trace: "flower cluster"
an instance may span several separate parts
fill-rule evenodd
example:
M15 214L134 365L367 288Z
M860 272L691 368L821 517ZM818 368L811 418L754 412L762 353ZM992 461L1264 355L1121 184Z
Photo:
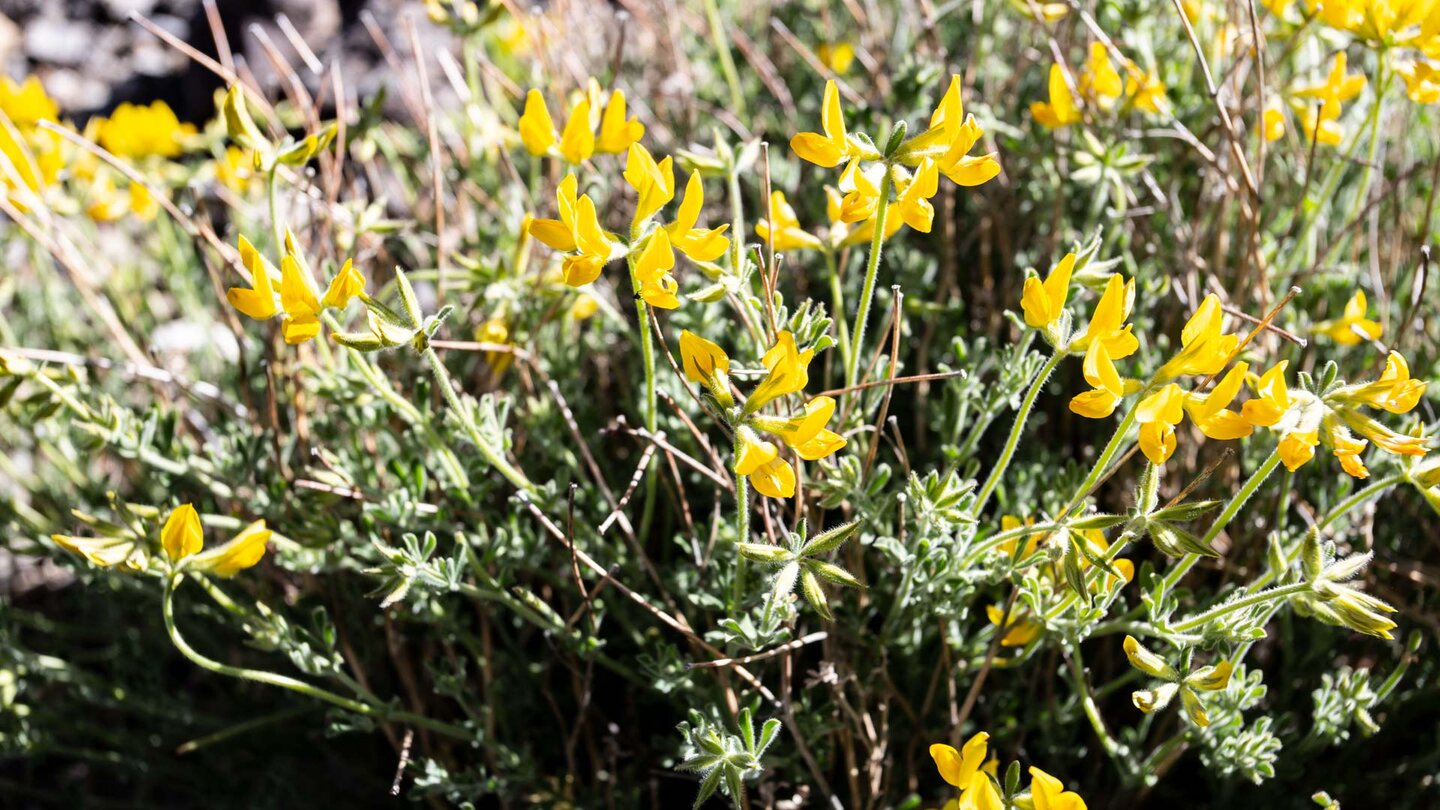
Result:
M1064 790L1064 784L1057 778L1035 766L1030 766L1031 783L1027 795L1003 796L997 776L998 762L994 759L987 760L989 733L980 732L969 738L960 751L947 744L931 744L929 751L943 780L960 791L960 795L945 804L944 810L1003 810L1008 807L1032 806L1037 810L1086 810L1086 802L1076 793Z
M258 520L246 526L228 542L204 551L204 532L199 512L189 503L176 507L169 515L160 531L159 546L174 571L211 574L227 578L258 563L263 556L272 535L264 520ZM144 571L152 558L151 545L144 538L125 532L113 532L97 537L52 535L52 540L66 550L81 556L91 564L103 568L117 567L133 571Z
M799 350L792 332L782 331L761 360L768 373L748 396L736 403L729 376L731 361L727 354L716 344L686 330L678 339L684 374L689 381L702 384L734 432L734 473L747 477L758 493L773 498L793 497L797 480L790 462L781 457L778 445L761 434L778 439L804 461L814 461L830 456L845 446L845 438L826 428L837 406L834 399L827 396L814 397L788 416L773 416L760 413L767 405L803 390L808 382L808 367L814 354L812 349Z
M621 154L625 152L644 135L645 127L636 118L627 118L626 97L621 89L613 89L602 107L602 91L597 80L590 78L586 89L571 106L565 126L558 131L542 93L536 89L529 90L523 113L517 125L520 138L527 151L534 156L557 155L572 165L581 165L597 153Z
M1109 113L1120 107L1137 109L1150 114L1164 114L1168 108L1165 86L1155 73L1143 69L1127 57L1122 63L1124 78L1112 62L1109 48L1101 42L1092 42L1089 47L1088 56L1073 88L1064 68L1058 62L1050 65L1047 84L1048 101L1031 102L1030 111L1035 120L1048 129L1060 129L1082 122L1086 109Z
M297 345L315 338L321 330L320 316L327 309L344 309L354 297L364 297L365 279L348 259L330 281L322 296L316 287L313 274L302 253L297 250L293 235L287 230L284 240L285 253L282 258L278 290L273 277L273 267L242 234L238 245L241 263L251 277L251 288L229 288L226 298L237 310L258 321L282 316L282 333L287 344Z
M1182 673L1160 656L1147 649L1132 636L1126 635L1123 644L1125 653L1134 669L1163 682L1154 688L1132 692L1132 700L1135 706L1146 714L1166 708L1178 693L1188 718L1197 726L1204 727L1211 723L1200 693L1224 690L1229 683L1233 668L1232 662L1224 661Z

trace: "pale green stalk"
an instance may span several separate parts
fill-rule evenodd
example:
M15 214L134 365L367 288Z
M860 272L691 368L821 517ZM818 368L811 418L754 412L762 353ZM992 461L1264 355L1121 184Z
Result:
M1251 476L1241 488L1227 503L1224 509L1211 525L1201 541L1204 545L1209 545L1238 513L1248 500L1281 463L1278 448ZM1199 561L1201 555L1191 553L1184 556L1162 580L1165 591L1172 590L1183 576Z
M422 353L429 365L437 385L441 390L449 407L480 454L491 466L519 490L532 494L536 491L534 485L504 457L503 449L492 446L481 433L472 415L460 400L451 377L435 349L427 345Z
M1041 390L1051 374L1065 355L1064 351L1056 349L1038 373L1026 394L1016 415L1014 423L1001 454L981 488L971 509L971 514L978 514L982 511L1001 480L1016 450L1028 417Z
M892 181L891 173L887 164L879 189L879 196L874 217L874 226L860 302L856 317L846 377L847 387L858 383L859 369L868 317L881 260Z

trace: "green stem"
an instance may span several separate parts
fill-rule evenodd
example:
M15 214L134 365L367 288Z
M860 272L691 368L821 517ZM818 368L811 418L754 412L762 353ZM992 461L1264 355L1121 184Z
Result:
M644 423L646 429L652 436L656 434L658 423L658 406L655 352L652 331L650 327L647 303L639 296L643 285L635 273L635 259L633 255L627 259L634 294L641 351L645 377ZM658 483L657 468L653 454L645 472L645 495L639 537L648 537L654 516ZM638 237L638 223L631 235L633 245Z
M482 434L471 413L462 403L456 391L452 378L435 349L427 344L422 353L429 365L437 385L441 390L449 407L473 444L488 463L518 489L529 494L535 494L535 487L525 476L504 457L503 450L492 446Z
M744 121L746 117L745 100L738 73L730 48L716 0L704 0L705 12L713 46L720 64L721 70L727 84L731 100L731 111Z
M1098 483L1128 437L1128 433L1138 415L1138 407L1132 407L1122 419L1112 436L1077 491L1077 495L1072 501L1072 509L1077 508L1083 499Z
M826 248L823 253L829 278L831 297L831 314L837 328L837 340L841 354L842 367L848 369L850 364L851 350L849 342L849 327L844 316L843 284L834 253Z
M886 164L879 190L879 196L874 217L874 227L859 306L857 311L846 377L846 386L854 386L858 381L859 369L868 317L881 260L892 181L890 169Z
M472 735L462 728L408 712L387 709L354 700L294 678L265 671L232 666L208 658L191 647L178 630L174 616L174 594L185 577L177 573L168 580L163 598L162 611L164 623L172 643L188 659L200 667L218 674L284 688L333 705L354 713L381 720L391 720L421 727L462 740L469 740Z
M1311 586L1309 582L1301 582L1260 591L1239 599L1228 601L1181 623L1171 626L1170 630L1177 633L1184 633L1202 628L1210 622L1224 615L1271 601L1281 599L1310 590Z
M1074 686L1079 694L1081 704L1085 714L1106 753L1122 771L1130 771L1126 748L1113 738L1104 723L1086 678L1078 644L1070 648L1071 655L1066 656Z
M748 476L736 474L737 543L745 543L750 541L750 518L751 514ZM742 603L748 566L748 561L742 556L737 555L737 566L732 584L731 603L731 612L737 610ZM737 432L733 450L735 458L739 458L740 448L740 440Z
M971 509L971 514L978 514L982 511L1001 480L1016 450L1028 417L1041 390L1051 374L1066 354L1057 348L1036 376L1025 396L1016 415L1015 420L1002 452L981 488Z
M1201 541L1208 546L1233 519L1248 500L1281 463L1280 455L1277 448L1251 476L1237 493L1229 501L1222 512L1211 525ZM1201 555L1191 553L1186 555L1162 580L1164 591L1172 590L1183 576L1199 561Z

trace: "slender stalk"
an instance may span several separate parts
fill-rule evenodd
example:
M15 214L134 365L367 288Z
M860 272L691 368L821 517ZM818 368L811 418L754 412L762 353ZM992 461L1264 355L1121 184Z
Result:
M1071 676L1085 714L1106 753L1122 771L1130 771L1132 767L1129 762L1125 746L1115 740L1106 727L1090 688L1085 674L1078 644L1070 648L1070 654L1066 656Z
M657 432L658 418L658 405L655 354L652 331L649 324L648 305L640 296L642 284L635 272L635 257L633 253L626 260L631 277L645 378L644 422L647 432L653 435ZM653 454L645 472L645 495L640 524L640 538L648 537L654 515L658 483ZM638 238L638 222L631 235L632 245Z
M981 488L971 509L971 514L978 514L982 511L1001 480L1016 450L1026 422L1036 400L1046 381L1066 354L1057 348L1038 373L1026 394L1016 415L1014 423L1001 454Z
M749 484L747 476L736 474L737 543L750 542L750 519ZM737 555L737 565L732 585L732 611L737 609L742 601L749 562L742 556ZM740 439L737 431L733 452L735 457L739 458L740 448Z
M1211 525L1201 541L1207 545L1219 535L1254 493L1281 463L1278 448L1251 476L1236 494L1229 501L1222 512ZM1201 555L1188 553L1162 580L1165 592L1173 589L1179 581L1198 561Z
M842 367L848 369L850 364L851 348L849 341L849 327L844 316L843 283L838 269L836 257L832 251L825 249L823 253L829 278L831 297L831 314L837 328L837 341L841 354Z
M184 579L183 574L176 574L169 579L163 596L162 609L163 620L172 643L188 659L200 667L218 674L284 688L362 715L382 720L392 720L417 726L459 739L468 740L472 735L462 728L415 714L372 705L345 697L297 679L271 672L232 666L210 659L194 649L180 633L175 623L173 602L175 592Z
M1098 457L1087 476L1078 489L1077 494L1071 501L1073 509L1079 506L1084 496L1096 486L1127 439L1129 430L1133 425L1138 415L1138 407L1132 407L1122 419L1109 441ZM1142 390L1140 397L1145 396Z
M1311 587L1309 582L1301 582L1260 591L1249 596L1226 602L1187 620L1174 625L1170 629L1179 634L1202 628L1211 621L1234 612L1308 591Z
M734 61L716 0L705 0L704 7L713 46L729 91L731 102L731 111L743 121L746 116L746 110L744 93L740 83L739 75Z
M860 301L856 316L846 377L846 386L854 386L858 381L859 369L868 317L882 255L887 213L892 185L891 173L887 165L879 189L879 197L874 218L874 227Z
M435 349L427 345L422 353L429 365L437 384L441 390L449 407L483 458L516 488L529 494L535 493L535 486L504 457L503 450L492 446L482 434L472 415L460 400L451 377Z

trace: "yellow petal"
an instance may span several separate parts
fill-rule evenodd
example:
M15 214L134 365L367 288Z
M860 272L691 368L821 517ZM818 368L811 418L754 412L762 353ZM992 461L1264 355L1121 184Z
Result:
M230 577L239 571L255 565L263 556L272 533L265 525L264 520L258 520L246 527L230 541L220 546L197 554L186 560L185 569L208 572L223 577Z
M536 156L545 154L556 142L555 127L542 94L537 89L530 89L527 95L525 109L518 123L518 129L523 143L529 153Z
M193 506L187 503L178 507L171 512L163 526L161 536L162 546L168 558L173 562L178 561L201 550L203 546L203 530L199 515Z
M321 302L323 306L341 309L345 308L351 299L364 292L365 284L364 276L354 268L352 260L347 259L339 272L331 281Z
M564 130L561 135L558 148L562 156L571 164L578 165L589 159L595 151L595 137L590 119L590 104L588 100L581 99L571 111Z

